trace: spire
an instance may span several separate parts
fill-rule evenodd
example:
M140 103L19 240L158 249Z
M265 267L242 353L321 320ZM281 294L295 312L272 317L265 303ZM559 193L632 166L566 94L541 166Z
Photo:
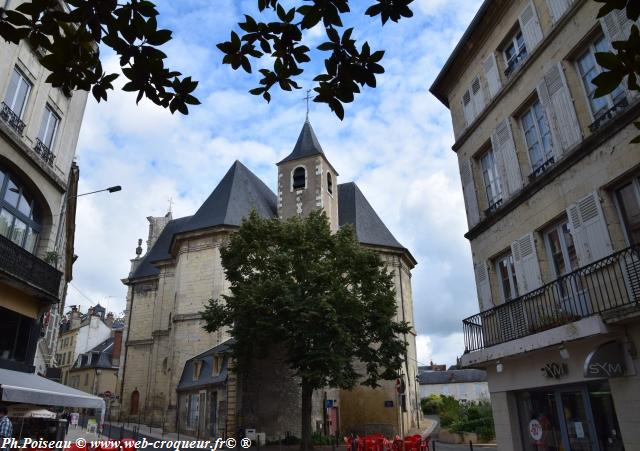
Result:
M285 162L316 155L325 155L321 147L310 123L307 117L293 150L289 155L278 163L278 165Z

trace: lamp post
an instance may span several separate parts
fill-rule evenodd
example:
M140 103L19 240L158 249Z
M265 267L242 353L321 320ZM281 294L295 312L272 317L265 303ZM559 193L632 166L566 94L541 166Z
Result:
M107 191L111 193L117 192L122 190L122 188L120 185L116 185L111 187L100 190L79 194L74 197L79 197L83 196L97 193Z

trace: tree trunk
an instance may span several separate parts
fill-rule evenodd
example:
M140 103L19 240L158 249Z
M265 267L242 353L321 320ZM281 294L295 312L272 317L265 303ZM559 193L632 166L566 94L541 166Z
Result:
M311 424L312 402L312 396L313 390L311 386L308 382L303 380L301 385L302 389L301 400L301 442L300 451L309 451L312 449L311 434Z

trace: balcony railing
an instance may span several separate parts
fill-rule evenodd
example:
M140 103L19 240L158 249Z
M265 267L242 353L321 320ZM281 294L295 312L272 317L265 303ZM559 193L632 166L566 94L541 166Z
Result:
M545 172L552 166L556 163L554 157L551 157L535 169L529 176L529 181L533 181L534 180Z
M594 132L612 119L621 111L628 107L629 103L628 99L625 97L620 100L612 107L600 114L593 123L589 125L590 132Z
M51 166L52 166L55 158L55 156L51 150L38 138L36 138L36 143L34 147L35 152L41 157L44 162Z
M58 299L62 273L47 263L11 241L0 234L0 274L6 274L12 279L17 280L47 294L50 297Z
M635 305L640 308L640 244L625 249L577 270L522 296L463 320L463 327L465 339L465 352L470 352L524 337L623 306Z
M528 53L526 49L524 49L512 58L508 63L507 67L504 72L505 76L508 78L514 73L515 73L520 66L528 57Z
M25 124L15 112L4 102L2 102L0 112L0 117L21 136L25 127Z

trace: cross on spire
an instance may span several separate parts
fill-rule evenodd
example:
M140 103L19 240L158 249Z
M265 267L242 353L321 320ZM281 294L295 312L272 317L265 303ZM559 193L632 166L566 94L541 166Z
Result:
M172 206L174 202L171 197L170 199L169 197L168 201L169 205L169 209L168 210L170 214L172 211Z
M309 101L311 98L310 94L311 90L312 89L310 89L305 92L307 93L306 96L305 95L304 100L306 100L306 119L308 122L309 114Z

